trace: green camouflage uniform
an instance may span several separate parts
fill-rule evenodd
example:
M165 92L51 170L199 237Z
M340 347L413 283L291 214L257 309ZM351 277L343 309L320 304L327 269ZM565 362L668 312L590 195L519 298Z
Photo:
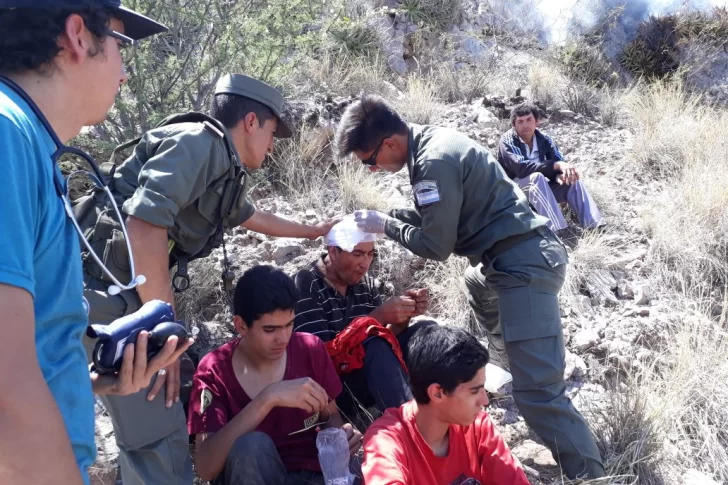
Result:
M225 143L222 126L205 123L181 123L154 129L146 133L135 147L133 155L115 170L110 188L125 216L129 215L154 225L166 228L176 250L194 256L204 249L219 228L221 203L224 184L230 177L231 164L239 164L234 147ZM185 416L181 403L175 403L171 409L166 409L164 390L151 402L147 401L148 388L130 396L101 396L102 402L111 416L118 445L124 485L174 484L191 485L193 480ZM142 305L136 291L125 291L113 297L106 293L109 284L96 265L89 261L84 267L85 295L90 305L89 322L105 324L135 311ZM99 244L106 264L122 282L130 279L126 246L119 230L99 226L104 220L104 213L91 206L96 201L89 199L87 210L77 209L82 226L89 219L97 221L92 244ZM240 209L229 222L229 226L242 224L255 212L254 206L245 199ZM95 342L86 337L89 353ZM84 227L94 227L93 222L87 222ZM143 274L143 268L138 268L138 273Z
M478 323L488 334L490 352L494 362L510 370L513 376L513 396L527 423L544 441L569 477L588 475L593 478L603 476L604 470L600 454L586 422L565 394L565 351L557 296L566 275L567 253L558 238L546 228L547 220L530 209L524 195L485 148L460 133L449 129L411 124L409 135L409 157L407 163L417 210L393 210L385 229L387 235L421 257L443 261L452 253L469 258L471 265L465 275L471 305Z

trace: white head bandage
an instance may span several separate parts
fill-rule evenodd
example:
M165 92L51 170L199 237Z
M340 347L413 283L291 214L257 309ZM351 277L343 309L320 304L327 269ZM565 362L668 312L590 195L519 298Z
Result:
M343 250L349 252L353 251L356 245L363 242L376 242L377 235L364 232L358 228L356 223L352 215L346 215L342 221L333 226L324 239L327 245L339 247Z

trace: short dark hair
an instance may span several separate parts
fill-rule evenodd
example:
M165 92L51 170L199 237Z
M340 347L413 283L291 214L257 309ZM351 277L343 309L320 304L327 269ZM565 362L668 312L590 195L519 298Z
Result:
M210 108L210 115L222 123L226 128L231 129L251 112L256 114L260 127L268 120L276 116L269 107L255 100L242 96L226 93L221 93L213 96Z
M537 122L541 117L541 112L539 108L534 104L529 102L524 102L517 105L512 108L510 118L511 124L514 124L517 118L524 116L532 115Z
M355 151L368 152L374 150L382 140L393 135L406 133L408 128L406 123L396 111L383 98L373 95L363 95L360 99L349 106L344 113L338 127L336 137L337 154L342 158Z
M487 349L473 336L464 330L456 327L434 324L421 327L409 342L409 353L407 359L407 363L413 396L419 404L428 404L430 399L427 393L428 387L433 384L439 384L447 394L454 392L460 384L472 380L480 369L484 368L488 361L489 355Z
M57 42L60 35L64 32L66 19L72 14L78 14L83 18L85 26L95 36L96 44L90 55L94 56L103 52L103 41L107 35L106 30L113 15L113 10L96 6L79 6L77 7L21 7L12 9L0 8L0 74L10 74L27 71L47 72L53 65L54 60L61 50Z
M268 265L260 265L247 270L238 280L235 289L233 303L235 315L240 316L249 327L264 315L279 310L294 310L298 298L298 294L293 279L279 269Z

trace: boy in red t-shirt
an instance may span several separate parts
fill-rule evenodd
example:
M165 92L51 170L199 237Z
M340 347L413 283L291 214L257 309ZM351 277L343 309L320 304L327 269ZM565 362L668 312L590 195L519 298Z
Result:
M488 360L487 350L471 335L461 329L436 325L423 327L410 342L407 362L414 399L397 408L391 408L369 427L364 438L363 480L368 485L529 485L527 478L488 416L482 409L488 402L485 388L485 366Z
M196 469L199 476L215 485L254 485L323 484L316 445L316 428L341 427L347 435L352 456L360 447L362 435L349 424L344 424L334 401L343 388L321 339L304 333L293 334L294 308L298 298L293 280L281 271L269 266L257 266L244 273L237 283L234 296L234 325L240 337L211 352L202 359L194 377L188 422L189 433L196 436Z

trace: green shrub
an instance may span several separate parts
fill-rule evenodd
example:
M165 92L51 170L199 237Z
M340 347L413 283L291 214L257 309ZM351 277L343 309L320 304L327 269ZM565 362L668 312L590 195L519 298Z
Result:
M489 71L481 66L473 65L467 65L455 71L452 66L447 64L443 64L433 69L430 75L431 82L436 88L436 94L443 102L452 103L462 101L470 103L475 99L485 95L489 82Z
M593 86L600 87L611 82L614 78L612 75L613 71L611 63L606 57L599 44L591 44L582 38L571 42L559 50L559 56L566 75L575 80L583 82Z
M414 23L422 27L428 27L437 30L446 30L449 25L459 23L462 18L463 12L462 0L400 0L399 7L410 19Z
M713 39L719 42L725 43L728 38L728 7L717 7L712 10L712 13L697 11L687 13L678 17L677 32L680 39Z
M560 92L560 97L563 104L570 110L588 117L594 117L598 111L599 97L593 88L585 84L575 82L571 82Z
M329 34L333 50L356 56L365 56L369 57L378 54L380 47L380 39L378 33L375 28L361 21L355 21L345 18L331 27Z
M338 0L332 4L323 0L269 0L265 2L217 0L200 1L196 0L137 0L128 6L146 13L169 27L169 31L142 42L126 55L125 63L129 75L129 82L113 109L104 128L108 142L117 142L129 139L150 128L170 113L206 109L216 82L223 75L230 72L242 72L276 85L288 73L297 68L303 56L322 44L326 24L333 21L323 15L331 9L341 8Z
M636 38L625 47L619 58L621 65L635 75L651 79L661 79L672 73L676 72L679 66L679 61L677 55L678 40L677 29L678 21L675 15L650 16L648 20L640 24Z

